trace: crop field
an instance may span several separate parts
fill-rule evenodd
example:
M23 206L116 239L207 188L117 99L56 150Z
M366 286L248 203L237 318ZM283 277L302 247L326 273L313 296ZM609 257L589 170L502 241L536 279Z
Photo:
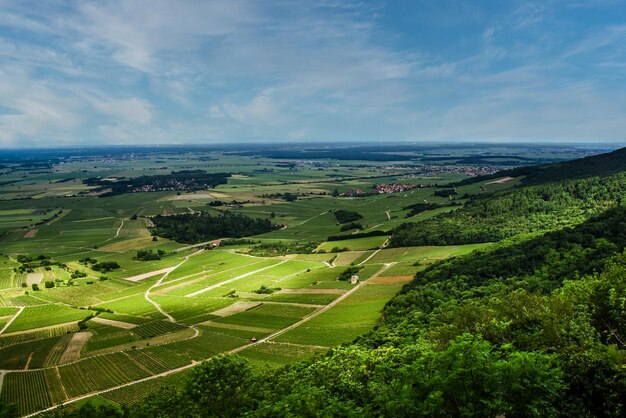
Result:
M421 267L441 259L466 254L489 244L465 246L386 248L387 240L397 226L405 222L417 222L457 208L465 202L461 195L513 187L517 180L459 187L457 198L439 197L434 192L449 182L467 178L462 168L441 172L437 166L425 173L422 166L374 161L323 161L279 160L263 156L240 156L217 151L201 153L172 153L103 158L63 157L44 171L11 163L0 175L0 369L5 370L0 386L0 400L16 404L23 415L88 395L122 404L134 403L165 384L179 385L193 363L235 351L258 369L275 368L309 358L370 331L379 320L382 307ZM154 217L203 212L219 217L226 213L271 221L269 232L207 235L206 242L156 234ZM201 170L207 173L230 173L226 183L210 189L138 191L102 196L103 191L82 181L89 178L136 178L140 176L168 175L177 170ZM348 267L358 269L359 285L339 279ZM412 205L425 202L439 205L408 218ZM411 185L398 192L375 191L376 185ZM343 222L342 213L349 213L354 221ZM215 240L223 246L206 247ZM371 236L354 235L374 231Z
M326 346L331 347L352 340L373 327L379 319L381 310L388 299L400 290L401 286L397 284L385 285L372 285L366 284L339 304L306 323L301 325L277 338L276 341L297 344Z
M240 352L239 355L249 360L255 366L262 368L274 368L294 363L298 361L307 359L321 353L325 352L327 349L323 347L291 344L285 343L270 342L266 344L255 345Z

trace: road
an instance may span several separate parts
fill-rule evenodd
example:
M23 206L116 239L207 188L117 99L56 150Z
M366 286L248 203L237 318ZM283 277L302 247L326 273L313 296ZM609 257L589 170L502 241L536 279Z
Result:
M202 249L197 252L187 256L178 264L165 273L162 277L149 288L148 288L144 294L144 298L150 303L155 306L156 309L162 314L167 317L170 322L176 323L176 320L168 313L162 309L160 305L151 299L150 300L149 294L152 289L160 285L163 281L171 272L175 270L187 261L191 257L203 251Z
M5 325L0 332L0 334L4 333L5 330L9 328L9 327L16 318L21 314L24 309L24 307L20 307L18 311Z

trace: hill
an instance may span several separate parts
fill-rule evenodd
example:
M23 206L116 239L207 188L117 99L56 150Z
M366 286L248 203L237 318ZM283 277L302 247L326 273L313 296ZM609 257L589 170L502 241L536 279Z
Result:
M581 179L596 176L609 176L621 172L626 171L626 148L621 148L611 152L578 159L550 164L531 166L527 166L501 171L492 175L472 178L456 183L458 185L469 184L481 181L494 179L507 176L514 177L525 176L522 180L522 184L527 185L534 185L560 181L564 180Z
M396 228L390 241L392 246L431 245L451 245L497 241L520 234L540 233L575 225L607 209L621 204L626 193L626 172L614 172L620 168L626 171L626 148L611 153L572 161L543 168L531 167L521 168L515 175L525 172L533 184L493 193L474 196L462 208L419 223L406 223ZM569 173L574 179L558 180Z

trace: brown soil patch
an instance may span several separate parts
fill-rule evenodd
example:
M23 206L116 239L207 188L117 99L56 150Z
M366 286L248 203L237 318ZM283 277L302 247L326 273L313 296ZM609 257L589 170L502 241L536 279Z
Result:
M61 357L59 363L62 364L77 360L80 358L80 354L82 349L92 336L92 332L78 332L73 334L72 338L67 347L65 351Z
M262 304L259 302L237 302L233 304L226 307L210 313L219 317L224 317L232 315L241 312L251 309Z
M491 184L499 184L507 182L514 179L513 177L506 177L501 179L500 179L485 183L486 185Z
M32 229L30 229L24 236L24 238L33 238L37 235L38 231L37 227Z
M415 277L412 275L407 275L405 276L382 277L378 277L368 280L367 283L372 284L389 284L406 283L411 281Z
M157 275L168 273L174 269L174 267L170 267L159 270L150 272L130 277L124 278L124 280L132 281L134 282L139 281L143 279Z
M205 193L198 193L194 194L183 194L179 195L171 196L166 199L169 201L187 200L202 199L213 199L215 198L213 194Z
M108 319L98 317L94 317L91 321L104 325L106 325L120 328L125 329L132 329L138 326L137 325L131 323L120 321Z
M42 272L35 272L33 273L27 273L27 275L26 282L29 287L33 284L39 284L43 278L44 276Z

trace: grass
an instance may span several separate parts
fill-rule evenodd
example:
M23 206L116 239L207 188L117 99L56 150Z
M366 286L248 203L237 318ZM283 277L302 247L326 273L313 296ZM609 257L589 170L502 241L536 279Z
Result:
M250 361L252 365L260 369L271 368L276 368L295 363L299 361L305 360L325 352L326 348L321 347L272 342L255 344L237 354Z
M303 317L310 313L315 309L306 307L287 305L262 304L249 310L226 317L214 319L214 322L237 325L254 326L277 329L286 327L296 322Z
M277 342L283 342L308 345L318 345L331 347L346 342L350 341L372 329L379 319L381 310L387 301L393 297L401 287L401 285L364 285L344 301L313 319L286 333L276 339Z
M26 307L23 311L11 324L5 333L8 333L44 327L78 321L85 318L93 312L90 311L75 309L61 305L47 304L49 305Z

